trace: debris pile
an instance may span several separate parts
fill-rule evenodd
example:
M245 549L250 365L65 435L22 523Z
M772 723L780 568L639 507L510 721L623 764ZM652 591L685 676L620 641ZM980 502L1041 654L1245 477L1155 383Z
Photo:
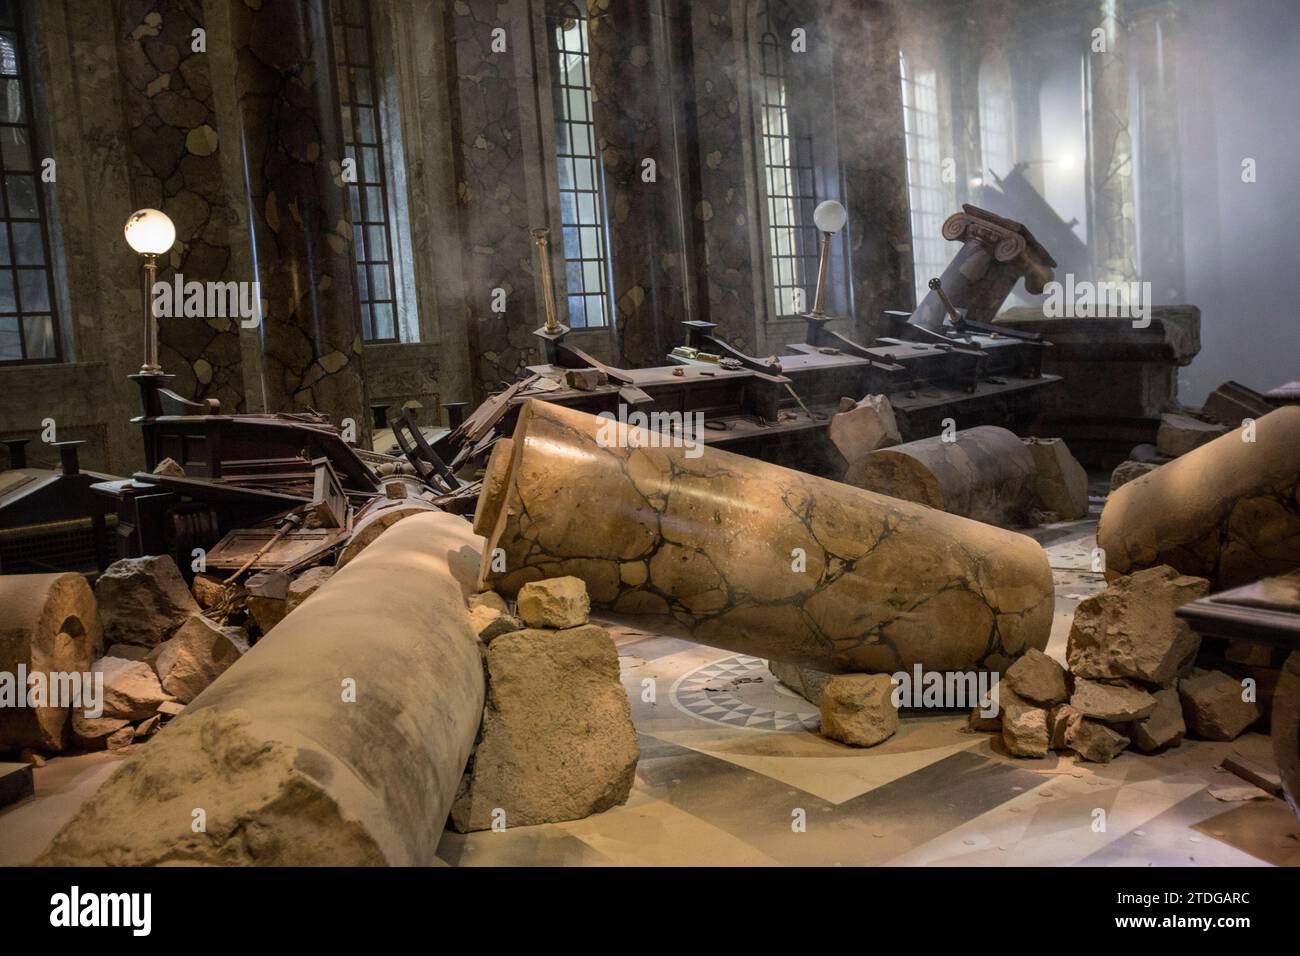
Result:
M1162 565L1117 579L1104 591L1079 603L1066 646L1068 669L1040 651L1031 649L1008 668L997 688L1001 721L992 726L977 708L971 715L970 729L1000 732L1007 752L1017 757L1047 757L1052 750L1071 750L1087 761L1107 763L1130 747L1149 754L1177 746L1186 735L1212 740L1234 740L1261 716L1260 707L1243 683L1221 672L1194 668L1200 638L1173 611L1208 592L1209 582Z
M487 692L482 724L451 812L450 825L460 832L581 819L627 801L640 754L626 693L620 680L617 650L607 630L588 622L589 601L584 583L573 576L533 581L519 590L516 618L501 595L488 591L469 599L470 615L481 641Z

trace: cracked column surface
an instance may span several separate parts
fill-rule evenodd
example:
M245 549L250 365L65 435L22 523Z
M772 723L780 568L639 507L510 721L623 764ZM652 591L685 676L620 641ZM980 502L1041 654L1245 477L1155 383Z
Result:
M618 447L617 424L574 410L532 400L522 411L511 443L495 450L478 510L494 520L483 557L482 583L512 595L526 582L566 574L584 579L596 607L649 628L731 650L838 672L889 672L919 664L929 670L957 670L983 666L1000 669L1029 647L1044 648L1053 617L1053 579L1044 551L1029 537L914 504L716 449L649 447L668 438L636 427L625 432L642 447Z
M1243 426L1197 448L1122 486L1109 496L1099 521L1098 544L1104 549L1108 578L1165 563L1186 574L1209 578L1219 591L1292 570L1300 563L1300 408L1290 405L1256 419L1251 430Z
M46 865L431 865L482 716L484 679L478 644L464 602L476 582L481 540L463 518L443 513L417 514L398 522L332 577L187 706L184 712L119 767L59 833L38 863Z

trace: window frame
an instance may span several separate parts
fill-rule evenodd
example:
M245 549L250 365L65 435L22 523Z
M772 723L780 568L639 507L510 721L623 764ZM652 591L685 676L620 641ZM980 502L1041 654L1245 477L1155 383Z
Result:
M615 316L606 180L595 127L589 24L590 17L567 5L565 9L544 13L546 47L552 73L550 86L553 114L551 154L555 165L554 174L560 231L559 247L562 266L561 278L568 326L575 332L607 332L614 328ZM560 38L569 32L563 25L572 19L578 27L579 46L573 50ZM572 68L565 69L565 57L577 56L581 85L569 83ZM589 186L579 185L578 163L588 163ZM590 321L591 300L600 303L600 322ZM589 152L579 152L575 132L582 130ZM581 102L585 118L579 117L573 107L575 97ZM570 255L570 231L575 236L577 257ZM588 238L595 238L595 255L588 255ZM575 299L581 303L581 312L575 310ZM593 290L590 279L597 279L597 288ZM566 164L570 175L566 186Z
M30 170L15 170L15 174L28 174L32 177L36 211L36 217L13 218L9 213L8 170L0 158L0 220L9 252L9 263L0 267L13 277L14 306L20 354L19 358L0 358L0 368L24 365L57 364L64 361L65 348L55 277L56 266L50 234L51 218L40 174L41 135L36 123L30 82L34 76L27 52L27 37L20 3L14 0L8 4L9 22L0 21L0 31L11 33L14 38L15 74L1 77L18 83L25 122L0 121L0 128L24 130L28 136L32 162ZM30 357L27 352L26 314L23 310L20 272L44 272L48 311L31 313L31 317L49 317L53 347L53 355ZM39 231L43 261L38 265L16 263L13 223L15 223L35 223Z
M758 42L759 89L757 128L760 155L763 221L763 242L768 276L767 289L775 320L796 318L807 313L811 306L820 258L820 237L812 217L818 201L818 174L813 135L806 130L795 129L791 119L790 96L784 59L784 45L768 12Z
M393 233L394 222L389 193L391 182L388 153L389 144L385 136L380 80L376 73L373 12L369 0L336 0L331 4L331 29L333 44L333 65L338 85L339 115L345 155L354 161L356 181L347 183L349 208L353 232L354 276L363 345L403 344L411 340L403 338L402 297L395 270L396 238ZM390 308L391 336L377 336L372 309L373 305L386 305ZM366 63L354 62L350 33L354 30L364 30ZM370 110L373 120L372 139L362 139L358 110ZM370 230L378 228L383 237L384 258L374 258L371 253ZM369 88L369 103L357 102L357 71L365 72ZM374 150L377 179L366 179L362 150ZM387 279L388 291L386 298L373 297L375 272ZM369 193L372 189L379 192L379 219L373 218ZM359 22L349 18L349 11L358 4L365 19Z
M956 203L943 181L942 170L944 147L940 105L941 95L939 70L932 60L899 48L900 96L903 116L909 213L915 293L918 304L928 293L928 279L942 274L950 259L942 233L942 225L947 216L946 210ZM933 100L933 110L917 107L917 88L929 87ZM918 119L925 117L930 130L922 129ZM933 156L922 155L927 148L932 148ZM923 82L920 78L926 75L932 78ZM926 198L934 202L927 206Z

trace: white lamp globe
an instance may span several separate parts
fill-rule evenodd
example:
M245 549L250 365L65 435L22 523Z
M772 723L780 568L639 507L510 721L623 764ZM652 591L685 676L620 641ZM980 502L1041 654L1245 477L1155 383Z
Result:
M127 242L136 253L143 254L162 255L169 251L175 243L176 231L173 222L166 214L157 209L145 208L132 213L124 227L124 235Z
M815 208L813 217L816 228L825 233L836 233L843 228L847 220L847 214L845 209L839 202L832 200L827 200L822 202Z

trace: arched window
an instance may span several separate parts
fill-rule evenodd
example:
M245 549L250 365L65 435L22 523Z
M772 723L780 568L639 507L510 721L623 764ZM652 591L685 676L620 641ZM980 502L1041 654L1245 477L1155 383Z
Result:
M946 245L941 233L942 225L951 205L942 176L942 150L940 142L937 78L935 69L917 58L910 58L900 50L899 63L907 157L907 168L915 283L918 302L926 295L930 278L940 275L947 263Z
M61 357L47 224L39 166L40 158L34 148L30 91L17 3L0 4L0 165L4 174L0 178L0 363L52 361Z

